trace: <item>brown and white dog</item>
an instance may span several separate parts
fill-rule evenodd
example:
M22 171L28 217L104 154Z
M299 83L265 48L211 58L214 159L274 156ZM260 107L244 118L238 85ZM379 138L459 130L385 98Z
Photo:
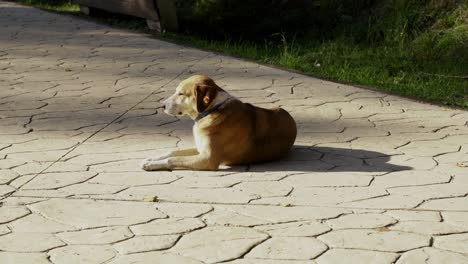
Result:
M280 108L272 109L263 109L241 101L232 96L222 89L209 77L202 75L195 75L181 82L173 95L164 101L165 112L170 115L179 116L187 115L195 121L193 133L197 148L173 151L157 157L144 160L141 165L144 170L169 170L180 168L198 170L217 170L220 164L229 165L249 164L278 159L286 155L294 143L297 134L296 123L289 113Z

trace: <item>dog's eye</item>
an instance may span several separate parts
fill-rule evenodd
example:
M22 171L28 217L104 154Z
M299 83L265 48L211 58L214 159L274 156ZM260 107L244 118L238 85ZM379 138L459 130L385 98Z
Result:
M178 95L185 95L182 93L178 93Z

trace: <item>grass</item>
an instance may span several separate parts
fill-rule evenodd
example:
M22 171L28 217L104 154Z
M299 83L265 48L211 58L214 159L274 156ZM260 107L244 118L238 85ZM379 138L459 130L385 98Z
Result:
M421 33L416 29L408 26L408 20L386 21L386 23L402 24L396 30L385 23L370 27L367 36L373 36L371 31L380 28L392 30L383 44L374 44L372 39L360 44L346 36L333 38L326 40L315 40L288 38L283 34L277 34L263 41L252 41L224 39L211 39L193 34L167 33L160 36L168 40L193 46L207 50L215 51L299 71L323 78L372 87L392 93L429 102L464 108L468 108L468 62L464 56L457 55L458 47L452 48L454 42L465 44L468 31L466 24L466 10L455 9L449 14L438 20L434 27ZM75 12L79 10L78 6L63 0L20 0L19 2L50 10L61 12ZM122 16L110 15L100 19L106 23L133 29L145 29L145 20ZM452 50L456 55L441 56Z
M76 4L75 4L70 1L55 0L20 0L16 2L19 2L27 5L31 5L40 8L53 11L60 12L78 12L80 7Z

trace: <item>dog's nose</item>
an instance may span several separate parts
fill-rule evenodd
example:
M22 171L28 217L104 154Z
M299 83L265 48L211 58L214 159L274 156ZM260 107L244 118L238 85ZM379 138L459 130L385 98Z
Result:
M163 107L164 111L166 109L166 105L164 103Z

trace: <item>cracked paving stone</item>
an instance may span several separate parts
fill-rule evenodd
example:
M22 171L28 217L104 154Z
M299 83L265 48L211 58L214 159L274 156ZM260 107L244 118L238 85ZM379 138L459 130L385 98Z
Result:
M286 207L274 206L252 205L228 205L224 206L216 206L215 211L219 208L237 213L243 215L274 223L308 220L316 220L334 218L345 213L349 213L349 211L344 209L330 208L304 207Z
M186 188L181 186L161 185L162 186L154 185L152 186L144 186L132 187L119 193L118 197L138 200L142 200L144 197L157 195L160 200L175 202L209 203L248 203L251 199L258 198L258 196L238 190L230 188L199 189Z
M166 264L164 263L171 264L203 264L203 263L194 259L166 252L147 252L143 253L139 253L127 255L119 256L112 260L109 264L127 264L131 263L146 264L153 264L157 263Z
M438 236L434 238L434 247L451 251L458 252L464 254L468 254L468 233L463 233L461 234L456 234L444 236Z
M228 176L218 177L184 177L178 181L174 182L174 185L178 185L183 186L190 188L223 188L230 187L241 182L243 180L240 178L235 176L227 175Z
M283 260L273 259L275 260L267 259L258 259L253 258L249 259L239 259L232 261L226 262L224 263L233 264L315 264L316 262L312 260Z
M118 192L126 188L125 186L111 185L99 184L83 183L81 184L76 184L62 188L61 189L61 190L69 193L75 195L90 195L109 194L113 194Z
M12 231L6 226L8 225L0 225L0 236L6 234L10 233Z
M442 235L458 233L467 232L468 230L468 226L462 227L464 226L453 225L448 223L442 222L430 222L413 221L409 222L400 222L388 228L391 230L406 232L425 234L434 235ZM468 243L468 236L467 241Z
M330 169L334 166L318 160L313 161L282 161L266 163L256 164L251 166L250 169L251 172L279 171L290 173L299 172L297 171L304 172L311 171L322 172Z
M206 226L207 225L200 220L195 218L171 218L167 219L161 219L152 221L148 223L132 226L130 228L132 232L136 235L160 235L177 234L189 232Z
M187 218L185 217L193 218L198 217L209 212L213 210L213 206L206 204L201 204L181 203L159 203L155 205L157 209L170 216L176 218Z
M21 175L34 174L40 173L42 171L49 166L53 162L29 162L25 164L14 168L13 169L13 170ZM14 181L14 182L18 180L19 178Z
M89 181L89 183L104 184L112 185L135 186L145 185L162 184L166 184L174 181L180 178L172 173L168 172L158 172L157 174L153 173L143 172L117 172L113 173L100 173L95 177Z
M2 201L4 206L9 206L14 207L32 204L37 202L46 200L47 198L27 197L19 197L11 196L3 200Z
M210 225L234 226L239 226L250 227L258 225L270 224L272 221L235 212L230 210L226 210L221 208L216 208L214 211L207 214L202 217L205 222Z
M0 185L0 197L6 195L15 191L15 188L12 187L8 185Z
M332 230L327 226L318 222L310 221L304 221L302 222L298 222L279 224L272 225L256 226L255 229L267 233L273 237L310 237L319 235L327 232Z
M434 248L424 247L425 248L416 249L403 253L396 263L397 264L408 264L421 263L429 264L452 263L468 263L468 257L465 255L443 250L438 249Z
M452 212L448 211L450 212L442 212L443 217L444 221L458 225L462 225L468 226L468 212Z
M319 237L320 240L324 242L329 246L334 248L357 249L374 250L390 252L396 252L405 251L425 246L429 246L431 237L423 235L393 231L389 231L381 232L376 230L362 229L357 230L339 230L330 232Z
M315 238L305 237L274 237L270 239L257 246L250 252L244 257L248 258L252 257L255 258L282 259L305 260L312 259L319 255L327 250L327 246L320 241Z
M260 184L256 182L243 182L233 187L234 189L250 194L251 196L266 197L286 196L291 192L292 188L286 184L278 182L264 182Z
M295 188L298 187L348 187L368 186L373 178L372 176L367 176L358 174L354 174L347 172L328 172L326 173L311 173L305 174L291 175L279 182L284 183L291 185Z
M24 253L4 252L0 252L0 263L5 264L18 264L22 263L47 264L51 264L51 263L48 259L47 255L44 253Z
M30 206L32 210L39 213L52 220L77 227L86 228L119 225L130 225L145 222L159 218L165 218L166 215L158 211L151 204L132 202L108 201L80 200L51 199L46 201L37 203Z
M390 194L395 194L405 196L413 196L425 200L437 198L442 198L457 197L464 196L468 194L468 184L437 184L433 185L422 186L404 187L400 187L387 189Z
M398 255L394 253L382 252L362 250L352 249L330 249L318 258L316 260L317 264L343 264L347 263L351 264L355 263L384 264L392 264L397 259Z
M143 252L159 250L167 249L172 247L176 243L180 236L181 235L166 235L150 236L146 234L143 236L137 236L127 240L114 244L113 247L121 254L127 254Z
M40 233L11 233L0 237L0 250L4 251L21 252L42 252L47 250L65 245L62 241L50 234Z
M433 184L446 183L450 181L451 177L449 173L438 172L424 171L419 171L413 170L411 171L404 171L394 172L381 176L376 177L372 185L378 187L385 187L383 188L406 186L404 187L415 185L422 185Z
M457 211L468 211L468 197L460 197L456 198L450 198L442 199L430 200L426 201L421 205L417 208L424 209L437 210L448 211L452 210Z
M21 160L9 159L1 159L0 162L0 168L2 169L9 169L25 164L26 162ZM2 170L0 174L4 172L3 170Z
M0 224L7 223L25 216L29 214L30 214L30 212L27 208L23 207L6 206L2 206L1 208L0 206Z
M93 172L65 172L63 173L44 173L39 175L25 185L24 185L22 189L27 190L33 190L54 189L70 185L72 184L81 183L91 178L98 174Z
M393 218L389 216L381 214L352 214L350 215L345 215L340 217L336 219L331 219L326 222L329 226L335 230L337 229L360 228L360 229L365 228L377 228L387 226L396 223L398 221Z
M183 256L189 257L208 263L213 263L238 258L247 252L256 245L267 239L267 235L248 228L236 227L229 227L214 226L191 232L183 236L176 245L170 250Z
M60 190L26 190L18 189L13 195L14 197L25 198L29 197L34 198L40 197L41 198L62 198L71 196L70 193L65 192Z
M81 245L88 245L109 244L125 240L129 238L133 237L133 235L127 227L118 226L114 227L108 227L96 228L84 230L77 231L67 232L57 234L55 235L68 244Z
M424 211L416 211L396 210L390 210L384 213L401 221L423 221L436 222L440 222L441 220L440 214L438 212Z
M331 188L309 187L307 188L297 188L287 197L282 197L264 198L254 201L255 204L283 204L288 203L294 205L311 205L315 206L334 205L360 200L368 199L388 194L384 189L364 187L340 187Z
M20 176L19 175L19 174L11 170L0 170L0 185L9 183L10 182Z
M71 226L67 225L57 222L53 221L42 216L37 214L30 214L9 224L10 228L15 232L30 233L54 233L59 232L76 230L78 228Z
M382 209L398 209L407 208L409 209L414 208L420 204L423 200L415 197L398 195L386 195L388 196L378 197L372 198L360 201L350 202L341 204L342 206L352 208L361 208Z
M48 256L49 255L52 262L56 264L80 264L84 263L89 264L100 264L105 262L113 258L116 254L111 246L103 245L70 245L68 246L55 249L48 252Z
M419 141L413 142L399 149L399 150L403 151L408 154L419 156L431 157L445 153L454 152L458 151L459 146L459 142L463 142L463 140L466 140L466 135L461 135L455 136L448 137L444 139L436 141Z

